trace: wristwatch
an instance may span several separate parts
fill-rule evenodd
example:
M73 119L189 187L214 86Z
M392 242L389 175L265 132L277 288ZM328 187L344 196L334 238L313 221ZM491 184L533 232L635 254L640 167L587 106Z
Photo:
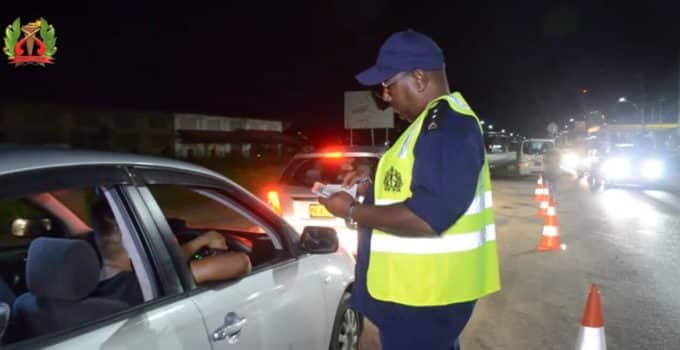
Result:
M348 208L348 213L346 217L346 219L353 221L353 212L355 207L361 203L356 201L352 203L351 203L349 207Z

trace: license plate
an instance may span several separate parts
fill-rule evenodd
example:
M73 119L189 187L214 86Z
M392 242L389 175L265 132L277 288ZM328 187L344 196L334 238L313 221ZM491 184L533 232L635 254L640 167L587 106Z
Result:
M542 166L542 162L538 161L535 161L534 164L534 166Z
M319 204L310 204L309 209L309 215L310 217L321 218L332 218L333 216L323 205Z

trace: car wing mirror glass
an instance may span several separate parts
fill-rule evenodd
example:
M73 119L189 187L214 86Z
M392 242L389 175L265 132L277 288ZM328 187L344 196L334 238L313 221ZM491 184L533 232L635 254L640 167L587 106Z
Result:
M339 243L336 231L332 228L328 227L314 226L306 226L303 231L300 240L300 246L304 251L315 254L327 254L336 252L339 247Z

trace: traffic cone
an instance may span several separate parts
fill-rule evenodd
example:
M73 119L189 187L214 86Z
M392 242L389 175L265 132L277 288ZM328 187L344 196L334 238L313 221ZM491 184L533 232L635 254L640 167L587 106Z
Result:
M541 251L556 250L560 250L560 239L558 229L558 225L554 200L550 199L550 204L547 210L544 226L542 234L542 238L537 250Z
M600 292L596 285L592 284L590 289L582 319L582 324L575 349L578 350L606 350L606 343L605 332L600 299Z
M540 197L540 204L539 209L536 215L538 217L547 217L547 212L549 207L552 200L551 195L549 191L549 188L547 186L543 188L542 193L543 193Z
M544 195L543 191L544 189L543 179L542 175L539 175L536 186L535 190L534 201L540 203Z

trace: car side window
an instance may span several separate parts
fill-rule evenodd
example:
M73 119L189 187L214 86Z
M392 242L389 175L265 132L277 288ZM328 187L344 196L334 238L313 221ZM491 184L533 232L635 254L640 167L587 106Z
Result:
M2 274L0 282L0 300L11 305L11 322L5 334L5 343L12 343L44 336L83 326L153 299L149 294L142 291L149 282L138 278L137 270L142 270L130 256L138 256L127 243L129 235L134 234L120 221L130 219L119 211L115 215L109 200L99 189L89 187L60 189L39 193L27 194L21 197L0 202L0 223L4 226L3 233L12 239L3 239L4 244L0 252L0 270Z
M257 269L275 262L285 255L274 235L252 215L246 215L250 212L225 199L228 197L222 195L217 191L209 189L172 185L148 185L149 189L160 207L182 250L186 252L190 242L202 236L217 233L224 238L229 252L240 252L246 254L251 264L252 269ZM200 260L208 256L220 253L220 249L212 249L204 244L197 250L190 249L190 260Z

